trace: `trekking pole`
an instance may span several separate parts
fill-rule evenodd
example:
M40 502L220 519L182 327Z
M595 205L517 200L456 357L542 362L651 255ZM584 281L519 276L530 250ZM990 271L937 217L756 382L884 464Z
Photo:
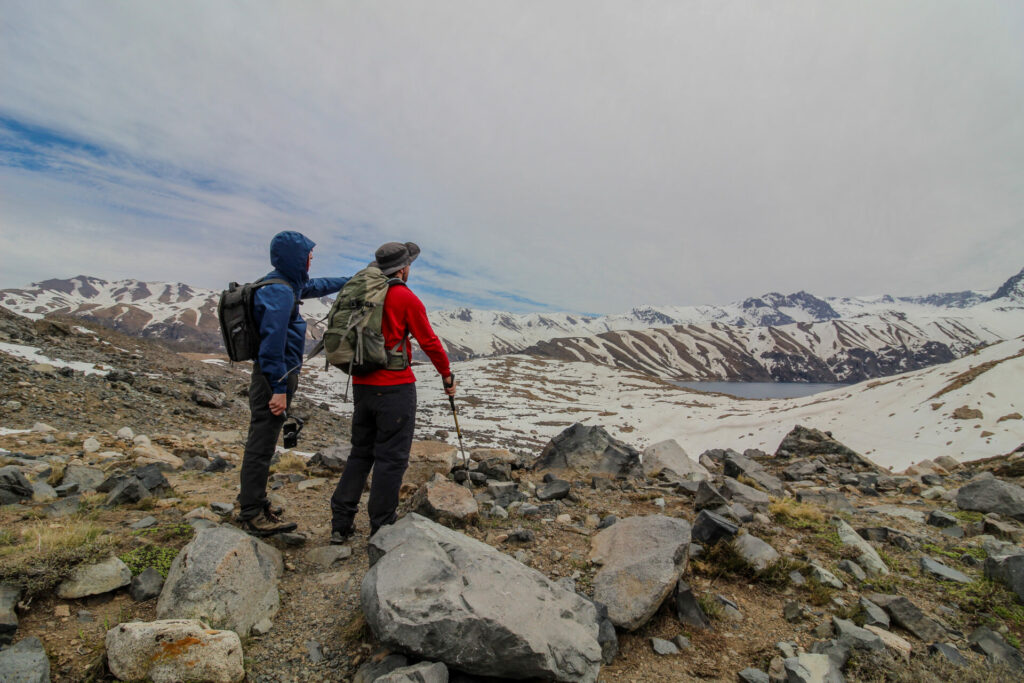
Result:
M453 396L448 395L448 398L455 424L457 434L460 446L460 451L463 457L464 465L468 470L468 458L466 455L463 444L463 440L459 424ZM451 375L453 386L454 384L454 372ZM446 389L450 386L446 384L445 385L442 377L442 381Z

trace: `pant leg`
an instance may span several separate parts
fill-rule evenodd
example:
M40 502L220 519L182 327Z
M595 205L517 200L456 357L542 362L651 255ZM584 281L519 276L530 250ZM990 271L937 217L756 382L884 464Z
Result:
M353 385L354 406L351 433L351 450L341 477L331 498L332 520L332 531L346 531L352 527L362 492L374 461L374 444L376 437L376 427L374 387L363 385Z
M271 463L285 418L284 414L276 416L271 413L269 406L272 391L268 381L258 366L254 365L249 391L249 399L251 414L249 430L240 473L239 519L248 519L259 515L266 503L266 487ZM293 375L288 378L287 394L289 407L297 384L297 375Z
M374 465L368 507L372 533L382 526L394 523L403 476L408 466L414 430L417 398L414 383L381 388L389 391L379 393L378 400L376 439L374 445Z

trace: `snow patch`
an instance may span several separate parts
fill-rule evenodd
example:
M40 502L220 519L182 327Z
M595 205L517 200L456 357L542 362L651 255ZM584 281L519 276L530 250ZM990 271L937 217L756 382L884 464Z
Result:
M35 364L48 364L58 368L68 367L86 374L105 374L109 372L109 368L79 361L67 361L48 357L35 347L4 342L0 342L0 352L6 353L13 356L18 357Z

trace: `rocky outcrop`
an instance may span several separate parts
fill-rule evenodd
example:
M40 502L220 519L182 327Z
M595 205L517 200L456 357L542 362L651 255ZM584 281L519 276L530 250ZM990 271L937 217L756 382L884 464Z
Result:
M374 534L368 550L373 564L362 581L360 599L367 622L383 645L443 662L474 675L523 678L536 677L561 681L596 681L601 661L597 612L593 604L489 546L413 513Z
M108 630L105 637L108 668L120 680L149 680L155 683L175 683L179 681L206 681L212 683L238 683L245 678L242 646L237 634L231 631L215 630L198 620L173 619L147 623L141 622L122 623Z
M624 519L597 534L592 540L590 560L601 567L594 578L594 599L608 606L609 619L618 627L633 630L647 622L674 589L686 567L691 536L691 525L684 520L658 515Z
M576 423L553 438L544 449L534 466L537 470L574 470L580 472L602 473L618 476L641 476L640 453L633 448L611 437L604 428L597 426L587 426Z
M234 528L220 526L200 530L193 541L186 545L173 561L156 607L159 619L199 619L215 627L234 631L243 636L248 635L254 624L275 614L279 607L278 578L284 570L280 551Z

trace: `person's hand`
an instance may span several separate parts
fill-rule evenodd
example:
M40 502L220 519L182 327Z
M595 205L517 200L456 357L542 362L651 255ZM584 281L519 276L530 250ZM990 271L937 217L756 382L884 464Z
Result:
M287 393L281 393L279 394L273 394L269 403L269 408L272 414L276 416L283 414L287 408Z
M445 392L448 396L456 396L456 386L455 379L453 375L449 375L445 377L444 376L443 380Z

